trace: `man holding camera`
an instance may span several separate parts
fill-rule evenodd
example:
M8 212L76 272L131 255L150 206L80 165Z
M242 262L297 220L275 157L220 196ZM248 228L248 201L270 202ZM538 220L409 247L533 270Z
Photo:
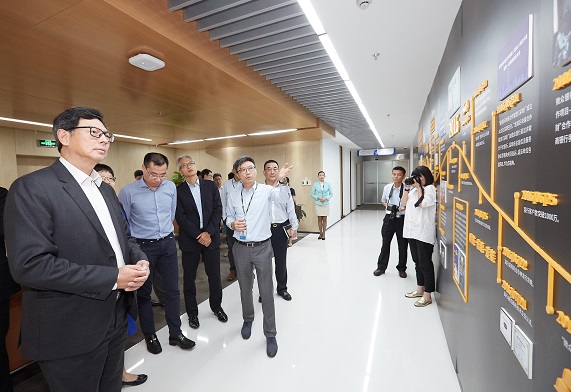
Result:
M392 171L392 175L393 183L385 185L381 200L386 208L386 214L384 218L381 232L383 240L381 251L378 258L377 269L373 272L374 276L379 276L385 273L389 261L391 240L396 233L399 251L399 261L397 268L400 278L406 278L407 246L407 239L403 237L404 214L405 214L404 208L401 212L401 200L405 186L403 181L407 172L402 166L395 166Z

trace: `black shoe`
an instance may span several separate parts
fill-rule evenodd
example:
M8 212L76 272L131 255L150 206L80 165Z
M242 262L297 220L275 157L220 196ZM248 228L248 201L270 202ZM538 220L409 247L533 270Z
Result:
M278 350L278 346L277 341L275 337L268 337L267 340L267 353L268 357L272 358L276 356Z
M214 312L214 313L217 317L220 322L224 322L224 323L228 321L228 317L226 313L221 309L219 310Z
M292 297L291 296L287 291L283 291L282 293L278 293L278 295L282 297L283 299L287 301L291 301Z
M125 386L136 386L142 384L147 381L148 376L145 374L139 374L136 380L132 381L122 381L122 385Z
M200 323L198 317L196 316L189 316L189 326L193 329L197 329L200 327Z
M376 269L373 273L374 276L379 276L385 273L385 271L384 270Z
M145 338L147 349L150 353L154 354L158 354L162 352L162 348L160 343L155 333L149 337Z
M258 301L260 303L262 303L262 299L261 296L259 296Z
M241 335L245 340L249 339L251 335L252 321L244 321L243 326L241 330Z
M173 337L169 337L169 345L173 346L177 345L182 349L188 350L186 349L191 349L195 346L195 342L187 338L180 332L177 336Z
M407 273L404 271L399 271L399 277L402 278L407 278Z
M164 304L158 301L152 300L151 298L151 306L154 307L160 307L164 308L165 306Z

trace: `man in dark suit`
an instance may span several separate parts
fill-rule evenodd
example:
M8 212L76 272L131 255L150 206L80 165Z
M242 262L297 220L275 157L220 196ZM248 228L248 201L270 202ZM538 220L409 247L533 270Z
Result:
M219 226L222 215L222 207L220 193L216 185L213 181L198 179L196 165L191 156L184 155L177 158L177 168L186 180L177 187L177 197L176 220L179 226L179 234L178 241L182 255L184 294L186 308L190 327L194 329L199 328L198 310L195 281L198 265L202 256L209 284L209 299L210 307L220 322L225 322L229 319L221 306L222 298L222 289L220 273L220 230Z
M10 296L20 290L19 285L12 280L9 270L4 240L3 214L8 191L4 188L0 187L0 392L13 392L13 386L11 380L9 366L9 362L6 345L6 338L9 327L9 316Z
M114 190L92 168L105 158L115 136L106 129L101 112L91 108L73 107L58 115L53 121L53 132L61 157L51 166L21 177L12 184L6 203L5 227L10 229L5 232L9 264L14 279L23 286L21 344L23 356L38 362L52 392L105 392L120 391L127 326L126 316L131 304L133 292L145 282L149 274L149 265L146 256L128 235L126 222Z

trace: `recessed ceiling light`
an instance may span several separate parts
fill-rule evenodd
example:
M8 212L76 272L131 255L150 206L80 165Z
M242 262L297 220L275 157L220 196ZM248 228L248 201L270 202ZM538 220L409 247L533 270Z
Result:
M148 54L141 53L129 58L129 63L134 66L147 71L154 71L163 68L165 65L164 61L161 60Z

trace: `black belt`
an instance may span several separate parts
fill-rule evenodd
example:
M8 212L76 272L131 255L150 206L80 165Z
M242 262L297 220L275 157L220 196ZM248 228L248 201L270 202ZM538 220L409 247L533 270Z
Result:
M152 239L145 239L137 238L137 242L139 242L143 244L158 242L165 239L170 239L174 238L174 233L172 232L166 236L158 238Z
M271 226L273 228L281 227L286 225L289 224L289 221L284 221L286 222L278 223L272 223Z
M269 241L271 237L261 241L259 241L245 242L237 240L234 240L238 243L245 246L250 247L255 247L260 246Z

